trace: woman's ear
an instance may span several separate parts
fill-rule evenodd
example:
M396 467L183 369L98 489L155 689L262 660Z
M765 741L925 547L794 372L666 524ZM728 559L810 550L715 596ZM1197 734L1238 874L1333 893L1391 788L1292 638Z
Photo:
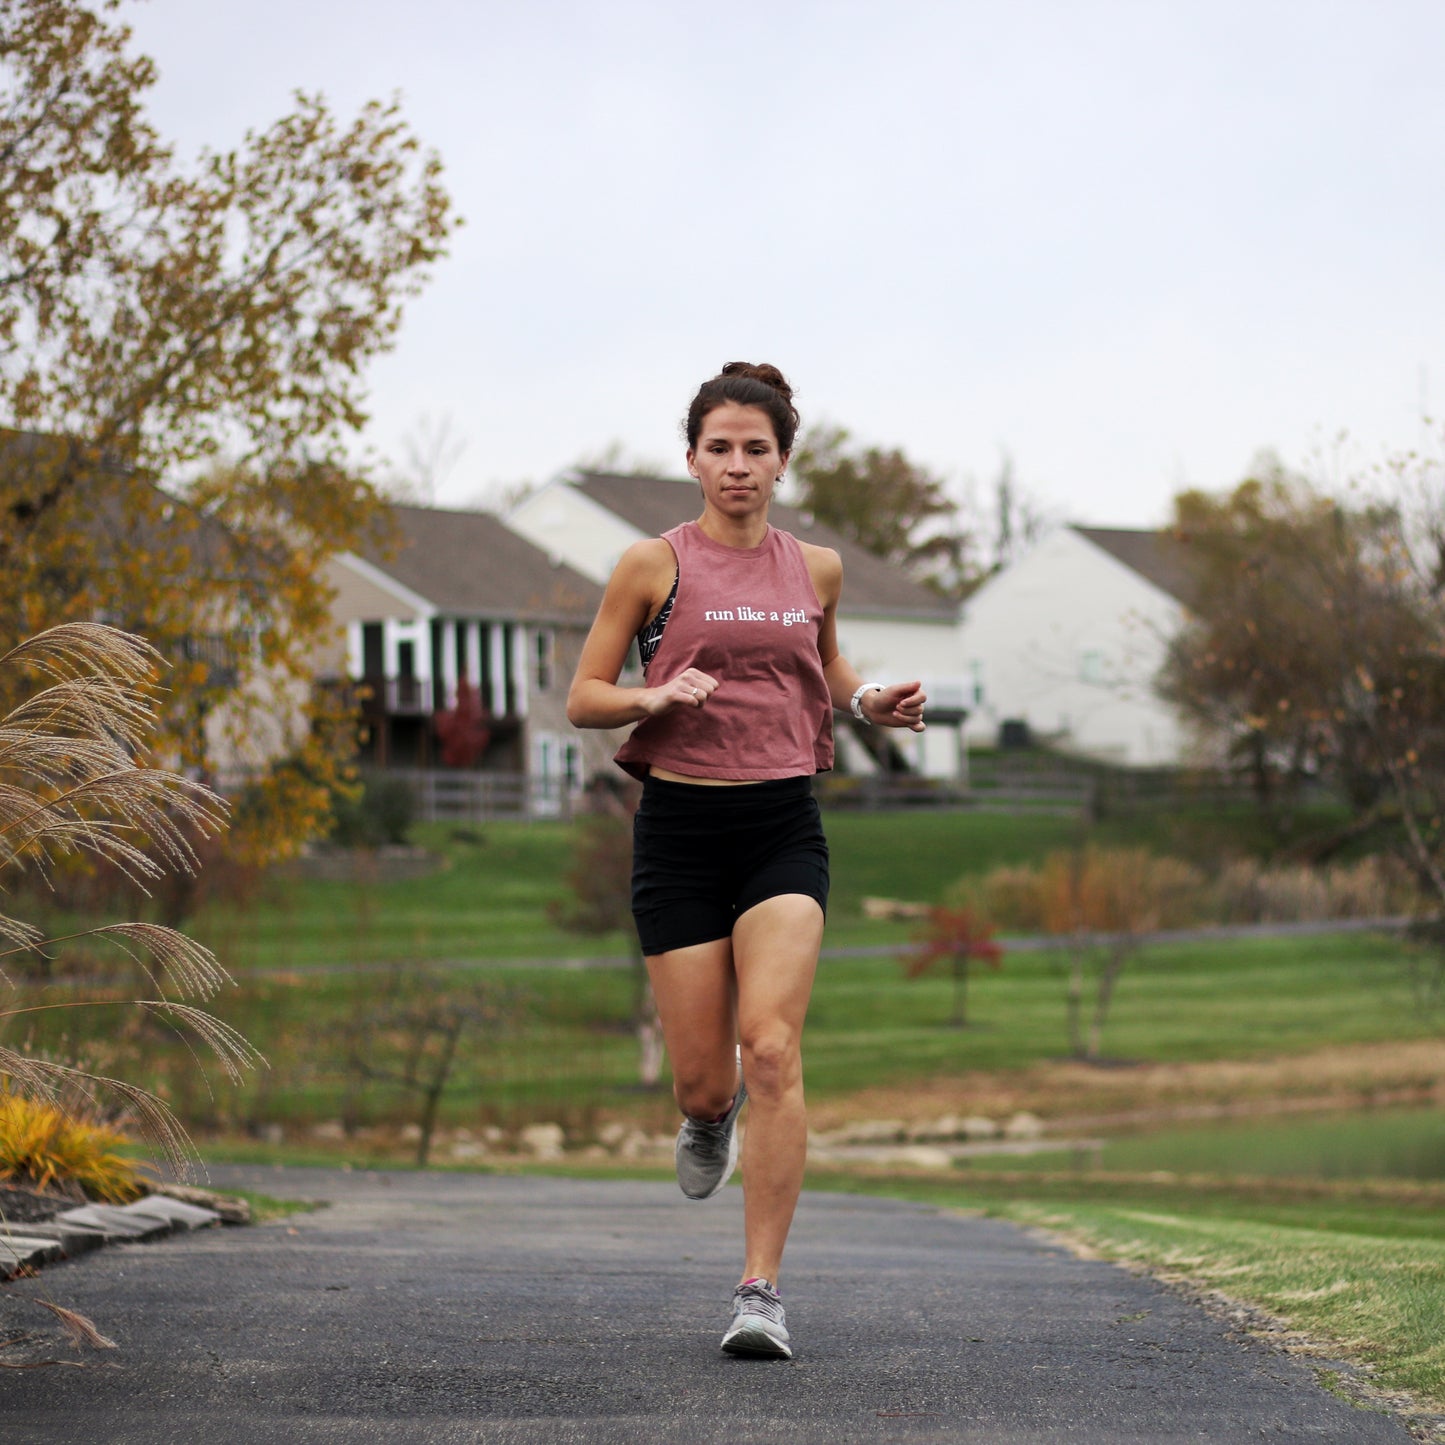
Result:
M686 461L689 476L696 480L700 480L695 467L695 453L690 447L686 453Z

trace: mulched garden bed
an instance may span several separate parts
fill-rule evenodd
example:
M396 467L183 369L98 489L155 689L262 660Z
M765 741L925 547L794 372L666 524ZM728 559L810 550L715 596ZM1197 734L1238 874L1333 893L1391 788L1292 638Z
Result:
M81 1201L59 1194L35 1191L17 1186L0 1183L0 1225L9 1225L46 1222L64 1210L76 1207Z

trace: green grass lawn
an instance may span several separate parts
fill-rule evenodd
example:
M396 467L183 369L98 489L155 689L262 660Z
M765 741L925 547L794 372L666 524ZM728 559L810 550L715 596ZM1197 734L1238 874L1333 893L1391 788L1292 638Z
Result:
M232 1125L326 1120L349 1108L376 1119L414 1117L416 1101L383 1084L347 1078L355 1026L385 990L390 967L422 997L486 985L504 1017L468 1037L443 1110L447 1119L554 1117L576 1125L605 1112L637 1112L651 1106L635 1089L637 1050L629 1028L636 983L629 970L507 968L499 960L586 955L628 956L627 937L580 938L549 923L545 908L562 893L572 837L567 824L489 824L477 840L437 826L422 834L446 866L416 881L339 883L277 878L243 907L209 908L193 929L236 971L241 987L218 998L215 1011L254 1040L272 1064L238 1092L198 1075L172 1033L129 1021L116 1007L26 1015L23 1024L32 1046L80 1056L102 1071L158 1084L188 1119ZM1398 942L1344 934L1317 938L1176 944L1148 949L1128 966L1103 1040L1107 1054L1121 1060L1174 1061L1261 1057L1333 1045L1435 1036L1440 1020L1415 1005ZM868 1086L910 1086L975 1070L1017 1070L1067 1053L1063 967L1049 954L1015 953L972 983L970 1029L949 1029L950 983L942 976L906 981L894 956L824 959L804 1043L813 1098L842 1097ZM1032 858L1074 838L1078 824L1069 818L926 812L867 814L834 811L828 814L836 881L826 946L883 943L906 948L907 926L862 921L860 900L871 893L926 901L966 874ZM1120 836L1167 846L1179 827L1247 848L1259 825L1249 811L1110 824ZM94 995L93 988L40 990L26 985L22 1002L69 1002ZM374 1046L398 1056L406 1041L392 1028ZM360 973L317 972L318 964L362 968Z
M1030 1155L982 1154L965 1160L966 1172L1054 1172L1066 1167L1118 1175L1167 1171L1179 1174L1241 1175L1259 1178L1307 1178L1321 1180L1396 1179L1445 1182L1445 1126L1438 1107L1420 1105L1250 1116L1149 1126L1135 1131L1117 1132Z
M417 881L344 883L272 877L260 898L242 907L212 907L196 920L193 931L237 970L404 959L460 961L539 957L627 956L633 944L630 935L579 936L555 926L547 916L548 903L564 898L572 835L566 823L488 824L479 843L460 841L441 825L416 830L419 840L442 856L444 868ZM1069 842L1078 826L1069 819L928 813L912 815L832 813L828 819L834 878L827 943L838 948L907 939L905 927L864 920L860 902L869 894L929 902L962 877L1002 863L1019 862Z
M633 943L629 935L582 936L564 931L547 919L547 905L562 898L571 857L572 828L561 822L497 822L486 825L475 842L442 824L416 828L416 840L439 854L443 867L422 879L398 882L329 882L274 875L242 906L211 905L193 922L192 931L235 970L403 960L467 961L541 957L626 956ZM825 814L833 865L827 946L838 948L906 941L907 927L863 919L861 905L867 895L935 903L952 884L996 866L1026 862L1079 841L1081 823L1068 817L928 811L865 813L834 809ZM1133 843L1194 857L1263 851L1268 837L1254 809L1237 808L1148 814L1096 824L1089 836L1102 843Z
M1440 1019L1415 1007L1398 942L1364 935L1173 944L1143 951L1122 978L1104 1041L1113 1058L1162 1062L1275 1056L1334 1044L1435 1037ZM816 1102L869 1087L928 1083L972 1070L1015 1071L1065 1054L1064 983L1059 964L1044 953L1019 953L977 978L971 999L975 1028L948 1028L949 984L941 977L908 981L890 957L826 960L820 970L804 1044L810 1095ZM443 1111L448 1120L551 1118L578 1128L606 1113L670 1112L667 1099L636 1092L637 1047L629 1029L635 983L630 971L487 967L432 969L407 964L398 972L414 995L428 998L481 985L504 1016L467 1038ZM217 1010L257 1044L271 1064L238 1091L204 1079L169 1033L129 1026L118 1007L29 1015L35 1045L77 1048L100 1070L162 1085L185 1117L204 1123L312 1122L341 1116L348 1097L349 1032L390 986L388 974L369 972L249 979L217 1001ZM414 1118L417 1106L397 1089L352 1081L364 1117ZM398 1028L375 1030L366 1050L398 1060L406 1042ZM64 1002L70 995L58 989L27 997Z

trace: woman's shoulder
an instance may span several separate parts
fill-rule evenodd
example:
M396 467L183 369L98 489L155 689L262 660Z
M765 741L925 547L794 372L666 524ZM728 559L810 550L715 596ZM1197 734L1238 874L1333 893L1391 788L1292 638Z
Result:
M637 540L629 545L620 556L612 574L612 586L634 591L645 597L651 597L664 581L663 594L668 591L677 568L677 558L670 544L662 536Z
M842 575L842 562L840 554L834 549L794 538L811 570L824 572L829 575Z
M799 539L798 544L816 592L826 606L836 604L842 588L843 567L839 553L832 548L804 542Z
M672 564L675 559L674 550L665 537L658 536L640 539L630 544L624 551L619 561L619 565L625 562L633 566L653 567L662 564Z

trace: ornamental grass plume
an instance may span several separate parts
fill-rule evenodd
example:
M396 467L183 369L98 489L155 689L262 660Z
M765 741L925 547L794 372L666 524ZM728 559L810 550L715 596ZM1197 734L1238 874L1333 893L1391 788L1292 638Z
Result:
M153 699L163 659L146 640L100 623L68 623L37 634L0 657L0 695L13 696L32 680L35 690L0 720L0 870L32 871L48 882L60 862L85 856L113 865L143 890L172 871L194 873L199 863L192 840L213 836L225 826L227 804L204 784L143 760L156 720ZM236 1083L262 1058L242 1034L185 999L207 999L232 980L207 949L174 929L146 922L107 923L50 939L28 922L0 913L0 987L14 984L4 969L6 959L39 952L48 955L80 940L100 940L128 954L149 980L155 995L128 1001L199 1041ZM196 1152L180 1122L162 1100L142 1087L28 1053L0 1039L0 1077L7 1093L58 1102L77 1094L94 1106L102 1095L118 1100L177 1173L188 1173ZM81 1002L0 1009L0 1026L43 1009L98 1007Z

